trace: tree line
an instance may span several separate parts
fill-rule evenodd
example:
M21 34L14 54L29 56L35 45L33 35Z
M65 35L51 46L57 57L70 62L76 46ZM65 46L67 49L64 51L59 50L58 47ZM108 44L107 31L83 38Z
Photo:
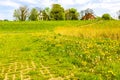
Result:
M44 9L36 8L32 8L30 12L29 13L29 8L25 6L21 6L17 9L14 10L14 12L13 17L14 17L16 21L24 21L28 20L31 21L46 20L81 20L79 19L83 20L98 19L100 19L109 20L113 18L110 16L111 15L107 13L102 15L102 17L96 17L93 10L88 8L88 9L80 11L81 12L76 11L78 10L74 8L70 8L66 10L59 4L53 4L51 9L48 7ZM117 13L118 17L119 20L120 18L120 9Z

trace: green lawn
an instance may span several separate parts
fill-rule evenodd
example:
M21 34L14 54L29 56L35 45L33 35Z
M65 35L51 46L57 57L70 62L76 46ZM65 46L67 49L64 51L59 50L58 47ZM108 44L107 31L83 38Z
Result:
M120 78L120 26L120 22L118 21L41 21L39 22L0 22L0 80L21 80L25 79L30 80L119 80Z

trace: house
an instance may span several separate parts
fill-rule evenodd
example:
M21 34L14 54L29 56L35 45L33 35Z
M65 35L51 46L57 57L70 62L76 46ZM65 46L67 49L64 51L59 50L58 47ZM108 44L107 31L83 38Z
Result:
M41 11L39 14L39 20L43 20L43 13Z
M88 14L85 14L85 16L83 16L81 20L94 20L95 18L95 16L90 13L86 13Z

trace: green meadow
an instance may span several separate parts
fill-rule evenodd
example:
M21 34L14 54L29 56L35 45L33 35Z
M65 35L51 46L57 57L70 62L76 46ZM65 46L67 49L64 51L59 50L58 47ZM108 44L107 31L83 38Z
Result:
M88 21L39 21L12 22L8 21L10 22L1 21L0 24L0 80L119 80L120 78L120 21L114 20L106 21L100 20L102 21L90 20Z

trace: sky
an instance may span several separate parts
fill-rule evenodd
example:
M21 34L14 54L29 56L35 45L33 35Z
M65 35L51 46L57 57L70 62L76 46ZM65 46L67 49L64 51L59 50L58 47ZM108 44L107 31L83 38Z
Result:
M82 10L84 10L88 8L93 9L95 15L100 16L101 16L105 13L109 13L111 16L115 18L117 15L116 13L119 9L120 11L120 0L0 0L0 20L6 19L11 20L15 19L13 18L13 14L14 10L19 8L19 7L24 5L31 9L35 7L38 7L44 9L46 7L50 7L51 9L52 5L53 4L55 3L62 4L60 5L66 9L72 8L76 8L78 11L79 13Z

